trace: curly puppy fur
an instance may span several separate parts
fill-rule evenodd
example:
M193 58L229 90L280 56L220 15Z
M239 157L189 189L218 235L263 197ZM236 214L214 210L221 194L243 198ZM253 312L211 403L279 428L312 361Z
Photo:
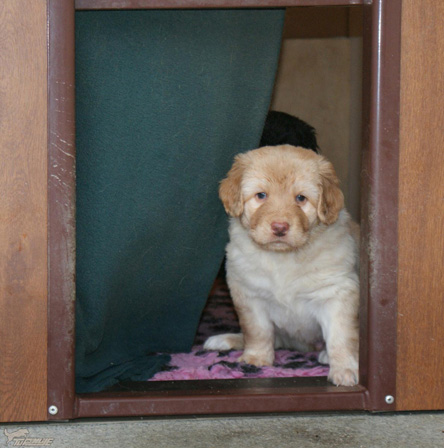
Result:
M330 364L329 380L337 385L352 386L358 383L358 300L359 282L357 272L357 225L353 223L344 207L344 200L333 166L324 157L300 147L283 145L274 147L264 147L236 156L234 164L220 186L220 197L230 218L230 241L227 247L227 280L240 321L242 333L217 335L209 338L203 347L208 350L244 349L240 361L258 366L273 365L275 348L286 348L309 352L323 343L325 348L319 355L319 362Z

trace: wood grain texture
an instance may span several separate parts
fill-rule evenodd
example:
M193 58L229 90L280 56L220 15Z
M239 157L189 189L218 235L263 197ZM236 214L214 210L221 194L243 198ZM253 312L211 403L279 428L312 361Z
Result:
M46 0L1 0L0 6L0 222L0 421L46 420L47 320L47 236L47 110L46 4Z
M443 105L444 85L444 4L443 0L404 0L403 5L402 35L400 175L399 222L398 333L397 378L397 410L417 410L444 409L444 182L444 109Z

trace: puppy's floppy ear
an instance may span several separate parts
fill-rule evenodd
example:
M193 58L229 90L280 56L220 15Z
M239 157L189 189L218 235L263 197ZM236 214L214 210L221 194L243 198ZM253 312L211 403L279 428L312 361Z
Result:
M238 217L243 213L243 201L241 189L241 183L245 167L245 164L242 155L236 155L235 161L226 178L221 181L219 189L219 196L227 213L231 216Z
M338 218L339 213L344 207L344 196L339 187L339 181L332 164L325 159L320 161L321 191L317 209L318 216L321 222L327 225L333 224Z

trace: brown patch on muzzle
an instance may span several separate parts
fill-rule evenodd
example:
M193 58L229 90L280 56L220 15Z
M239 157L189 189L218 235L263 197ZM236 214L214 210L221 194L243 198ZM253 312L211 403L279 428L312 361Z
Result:
M254 212L250 219L249 225L250 229L250 234L254 241L261 245L267 245L279 242L288 245L288 250L294 249L306 242L309 229L309 224L308 219L304 212L297 206L293 203L284 208L280 207L275 207L271 199ZM283 247L279 250L285 249Z

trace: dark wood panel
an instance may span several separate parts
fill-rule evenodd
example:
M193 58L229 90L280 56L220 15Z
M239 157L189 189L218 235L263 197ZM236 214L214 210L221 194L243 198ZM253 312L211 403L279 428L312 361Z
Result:
M296 7L288 8L286 12L283 37L284 39L303 38L347 37L348 35L349 7L339 7L325 7L321 8L313 7L303 7L305 8Z
M46 420L47 342L47 129L46 111L47 107L46 0L3 0L0 4L0 189L0 406L0 421Z
M444 224L444 109L443 105L444 85L444 2L440 0L403 0L403 17L401 115L400 193L399 206L399 273L398 324L397 409L404 410L444 409Z
M115 417L130 416L228 414L245 414L278 412L360 410L365 409L365 388L360 386L350 387L336 387L322 379L313 379L297 378L284 380L273 378L254 381L245 380L199 381L182 381L143 386L138 391L120 392L113 392L79 395L76 408L78 418L104 416Z
M48 57L49 61L48 84L48 246L49 259L48 300L48 407L56 405L58 412L54 415L48 415L49 419L67 419L73 416L75 375L74 371L75 295L75 101L74 0L48 0L48 18L49 28Z
M387 396L396 396L396 340L397 282L398 171L399 139L400 46L401 0L375 0L364 8L364 42L363 89L364 113L362 169L361 174L361 305L360 370L362 384L369 389L368 409L377 411L394 410L394 402L385 400Z
M168 9L215 8L242 8L265 7L315 6L332 6L361 5L367 2L364 0L76 0L75 4L77 10L103 9Z

